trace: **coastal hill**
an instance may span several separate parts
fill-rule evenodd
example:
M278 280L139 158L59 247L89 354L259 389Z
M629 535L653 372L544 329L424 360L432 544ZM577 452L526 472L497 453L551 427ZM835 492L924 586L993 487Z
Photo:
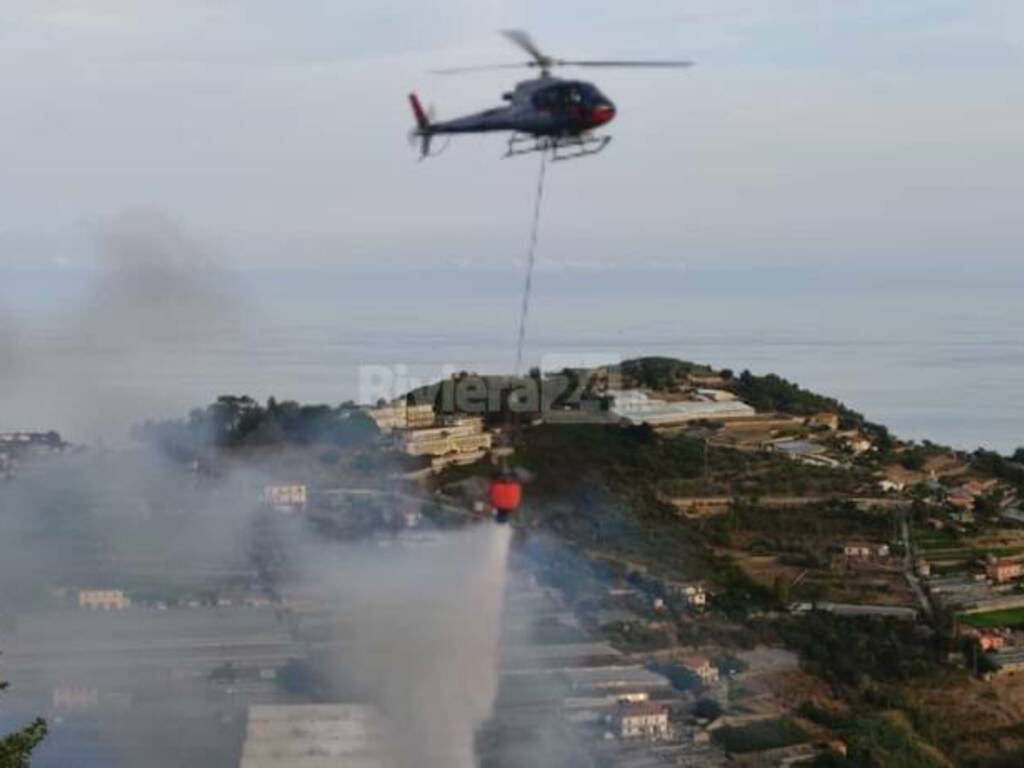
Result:
M714 659L724 679L738 672L729 660L763 646L799 653L800 668L759 676L756 691L733 686L724 699L713 685L698 686L735 722L713 736L735 755L766 749L797 734L819 745L815 765L893 766L1016 765L1024 758L1024 688L1010 674L1024 664L1019 628L1024 628L1024 525L1024 450L1010 456L901 440L834 398L807 391L779 376L737 373L660 356L590 370L532 371L526 377L482 376L464 372L386 404L330 407L226 397L183 422L148 424L137 433L178 457L211 469L253 461L282 481L308 483L311 493L331 487L399 487L405 498L422 499L418 513L447 526L486 516L484 487L502 459L524 480L524 503L514 524L543 581L564 594L585 626L687 688L694 682L684 660L696 652ZM337 509L308 510L322 531L352 535ZM762 741L752 711L779 725ZM557 545L558 557L540 555Z

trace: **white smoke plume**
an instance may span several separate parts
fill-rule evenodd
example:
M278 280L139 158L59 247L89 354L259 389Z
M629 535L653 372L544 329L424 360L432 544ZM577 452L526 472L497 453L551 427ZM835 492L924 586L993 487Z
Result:
M498 682L498 648L510 530L505 526L488 525L442 534L412 547L330 546L308 541L300 552L299 593L318 596L320 604L334 606L332 638L337 645L334 661L339 691L366 697L379 708L389 723L388 757L400 768L474 768L474 734L492 713Z

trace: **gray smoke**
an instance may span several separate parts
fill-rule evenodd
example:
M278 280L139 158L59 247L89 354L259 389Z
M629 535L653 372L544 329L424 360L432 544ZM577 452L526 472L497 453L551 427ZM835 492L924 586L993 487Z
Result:
M225 708L205 678L167 678L167 670L194 668L178 634L192 626L224 621L225 630L249 620L236 614L218 619L211 608L156 610L142 607L112 614L86 612L54 602L53 589L64 588L72 605L78 588L123 588L139 593L216 594L237 578L255 585L248 556L259 490L268 478L240 469L214 481L201 479L144 448L130 450L90 451L24 467L15 483L0 487L0 596L9 624L0 626L0 639L11 651L0 664L18 694L72 687L101 690L105 713L95 721L106 750L117 758L117 764L161 768L182 765L181 750L173 751L174 739L152 720L181 724L191 710L208 712L187 727L231 755L234 740L217 734L216 719ZM417 533L393 539L344 544L316 537L301 519L278 519L280 543L293 575L282 589L301 626L305 604L327 617L315 666L330 679L336 701L374 704L385 718L383 758L398 768L471 768L476 765L473 737L492 713L498 682L498 651L510 529L489 523L455 531ZM140 639L162 649L152 670L136 662ZM128 632L132 653L112 666L111 654ZM120 715L108 708L111 692L128 697ZM269 631L253 612L254 632ZM41 667L30 663L32 655L49 660Z
M18 692L45 691L67 685L130 692L131 701L120 718L99 717L105 748L123 764L153 768L181 764L174 737L160 727L191 708L213 744L225 741L217 719L224 708L205 681L167 681L167 674L109 667L108 625L144 638L165 620L153 605L110 617L86 615L72 607L77 589L109 588L161 595L172 585L183 594L215 593L236 575L244 583L259 491L268 478L255 471L234 469L219 478L197 475L141 446L122 446L130 428L146 419L179 414L203 403L181 401L194 370L192 351L207 335L240 329L255 309L239 300L239 291L211 262L206 252L169 220L155 213L134 213L117 219L100 238L98 269L86 296L54 317L44 344L0 309L0 431L7 428L58 429L73 440L95 443L90 450L19 465L17 479L0 487L0 636L48 648L53 668L26 668L25 654L9 653L0 666ZM340 700L375 703L387 720L387 756L400 768L472 768L475 732L491 713L497 686L497 649L510 530L488 524L464 530L426 534L418 543L344 545L315 538L298 520L283 525L285 558L297 568L292 590L315 596L331 615L328 672ZM181 609L182 621L166 621L169 629L206 622L209 609ZM157 632L152 643L174 642ZM45 711L37 701L26 712ZM172 651L160 663L174 665ZM97 450L96 441L115 447Z
M179 729L192 712L206 712L192 723L195 738L233 755L233 743L215 718L223 708L195 657L195 641L220 630L243 634L246 621L257 631L274 626L273 616L217 617L213 608L175 608L175 602L247 593L259 589L249 557L251 525L263 478L242 470L212 482L192 474L141 445L129 450L89 450L23 462L14 481L0 484L0 642L0 677L12 683L4 705L24 718L37 714L47 715L56 732L43 744L39 766L70 765L61 720L69 712L54 699L59 691L94 691L92 722L105 763L162 768L182 765L182 749L175 751L165 723L174 722ZM78 608L78 591L92 589L124 589L140 605L111 613ZM70 737L75 750L87 749L91 739L80 745ZM152 607L156 600L168 603L166 611Z
M236 316L221 276L206 253L169 220L156 213L139 212L122 216L101 238L101 273L92 298L79 316L83 336L92 337L98 344L115 349L150 342L186 343L200 339L213 326L223 326Z
M227 279L201 247L169 219L157 213L139 212L122 215L99 237L97 269L84 299L54 317L41 340L27 337L0 313L0 424L27 426L26 420L61 430L76 440L121 440L132 425L150 416L168 415L183 404L174 384L189 380L194 343L211 334L240 328L247 312L238 288ZM154 389L152 381L165 381L167 386Z

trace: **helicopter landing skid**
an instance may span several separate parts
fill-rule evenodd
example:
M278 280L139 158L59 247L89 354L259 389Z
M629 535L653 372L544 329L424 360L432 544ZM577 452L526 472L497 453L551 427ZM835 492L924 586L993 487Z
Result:
M550 152L552 161L570 160L596 154L605 149L611 140L612 136L602 136L586 135L559 137L537 137L526 134L513 134L508 141L508 146L505 158L513 157L540 152Z

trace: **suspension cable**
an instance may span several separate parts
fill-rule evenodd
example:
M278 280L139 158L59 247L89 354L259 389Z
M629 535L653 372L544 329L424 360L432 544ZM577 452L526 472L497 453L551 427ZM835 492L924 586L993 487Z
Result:
M540 167L535 196L535 202L530 240L529 244L525 280L521 306L516 361L514 371L515 376L519 376L521 372L529 304L532 287L532 275L534 267L545 180L547 160L547 149L542 149L540 153Z

